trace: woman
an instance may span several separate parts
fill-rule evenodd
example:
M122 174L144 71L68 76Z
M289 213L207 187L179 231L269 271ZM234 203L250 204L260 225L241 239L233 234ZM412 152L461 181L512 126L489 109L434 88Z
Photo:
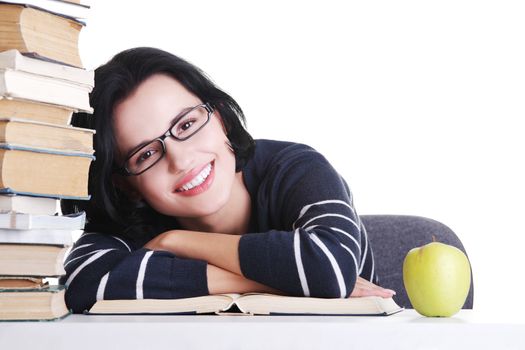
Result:
M91 94L92 116L80 114L75 115L74 125L95 129L95 160L90 170L89 190L92 197L89 202L63 201L63 213L86 210L88 221L85 232L75 244L65 263L66 275L60 281L67 286L66 302L76 313L88 309L98 299L179 298L220 293L266 292L300 296L341 297L372 295L391 297L395 292L377 286L373 256L364 226L355 212L350 191L346 183L322 155L309 146L290 142L252 139L243 126L245 122L241 109L231 97L219 89L197 68L172 54L152 48L135 48L121 53L95 71L95 88Z

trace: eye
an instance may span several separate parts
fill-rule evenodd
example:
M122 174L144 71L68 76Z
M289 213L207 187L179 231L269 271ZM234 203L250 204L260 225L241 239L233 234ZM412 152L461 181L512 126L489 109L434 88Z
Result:
M151 157L158 151L151 149L150 150L146 150L140 153L137 158L136 161L137 164L140 164L146 161Z
M196 120L194 119L187 119L179 122L177 126L177 132L179 133L183 133L188 130L192 127Z
M184 121L180 127L181 130L184 131L188 130L195 122L194 120L188 120Z

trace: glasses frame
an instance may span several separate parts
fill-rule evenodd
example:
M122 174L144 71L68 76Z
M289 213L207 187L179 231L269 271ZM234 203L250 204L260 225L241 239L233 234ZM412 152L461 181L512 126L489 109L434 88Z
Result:
M136 176L142 174L153 167L155 165L162 159L165 157L166 151L165 139L169 136L176 140L181 142L187 140L199 132L210 120L212 114L214 110L210 104L206 102L192 107L187 111L177 116L175 120L172 124L167 131L158 137L151 140L136 150L127 157L124 161L121 167L118 169L121 174L125 176ZM144 147L158 140L162 146L162 155L153 163L143 170L137 173L133 173L126 167L126 163L136 154L142 150ZM207 112L207 119L200 127L187 137L181 138L172 133L173 127L183 118L190 113L196 109L201 107L205 108Z

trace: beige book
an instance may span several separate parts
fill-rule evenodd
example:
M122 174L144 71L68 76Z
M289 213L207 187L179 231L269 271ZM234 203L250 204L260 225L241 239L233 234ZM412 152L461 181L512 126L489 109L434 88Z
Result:
M63 265L63 261L66 253L69 247L49 245L13 244L0 244L0 275L9 276L60 276L66 274Z
M98 300L90 310L88 314L198 314L241 315L337 315L356 316L371 315L384 316L393 314L404 310L391 298L371 297L363 297L337 298L331 299L308 297L296 297L256 293L249 293L245 294L222 294L180 299L150 299L128 300Z
M29 100L11 99L0 97L0 118L21 118L41 122L60 125L69 125L72 117L73 109L51 104L40 103Z
M54 286L44 289L0 289L0 316L0 320L5 321L38 320L56 320L64 317L70 314L65 303L65 288L62 286Z
M63 126L46 123L38 122L20 118L0 118L0 143L23 146L48 149L75 153L75 152L92 154L94 152L93 147L93 140L94 130L68 126Z
M75 198L80 197L85 199L89 198L88 193L88 183L89 167L94 157L90 154L71 153L54 151L47 149L39 149L6 144L0 144L0 193L6 193L29 194L39 196L62 198Z
M78 46L79 35L83 25L82 23L77 21L37 9L20 5L16 5L0 3L0 51L16 49L23 53L36 53L44 57L77 67L82 67Z

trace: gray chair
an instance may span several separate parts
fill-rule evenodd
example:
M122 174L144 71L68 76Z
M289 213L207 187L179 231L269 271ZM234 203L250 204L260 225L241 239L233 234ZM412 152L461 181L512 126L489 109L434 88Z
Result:
M379 215L363 215L361 218L366 228L375 259L375 270L378 275L379 283L382 287L392 289L396 291L394 299L398 304L407 308L413 308L409 300L403 283L402 268L404 258L410 249L432 242L432 236L435 236L436 240L456 247L466 253L462 243L454 232L442 223L431 219L415 216ZM468 309L473 309L474 287L472 282L470 290L463 308Z

